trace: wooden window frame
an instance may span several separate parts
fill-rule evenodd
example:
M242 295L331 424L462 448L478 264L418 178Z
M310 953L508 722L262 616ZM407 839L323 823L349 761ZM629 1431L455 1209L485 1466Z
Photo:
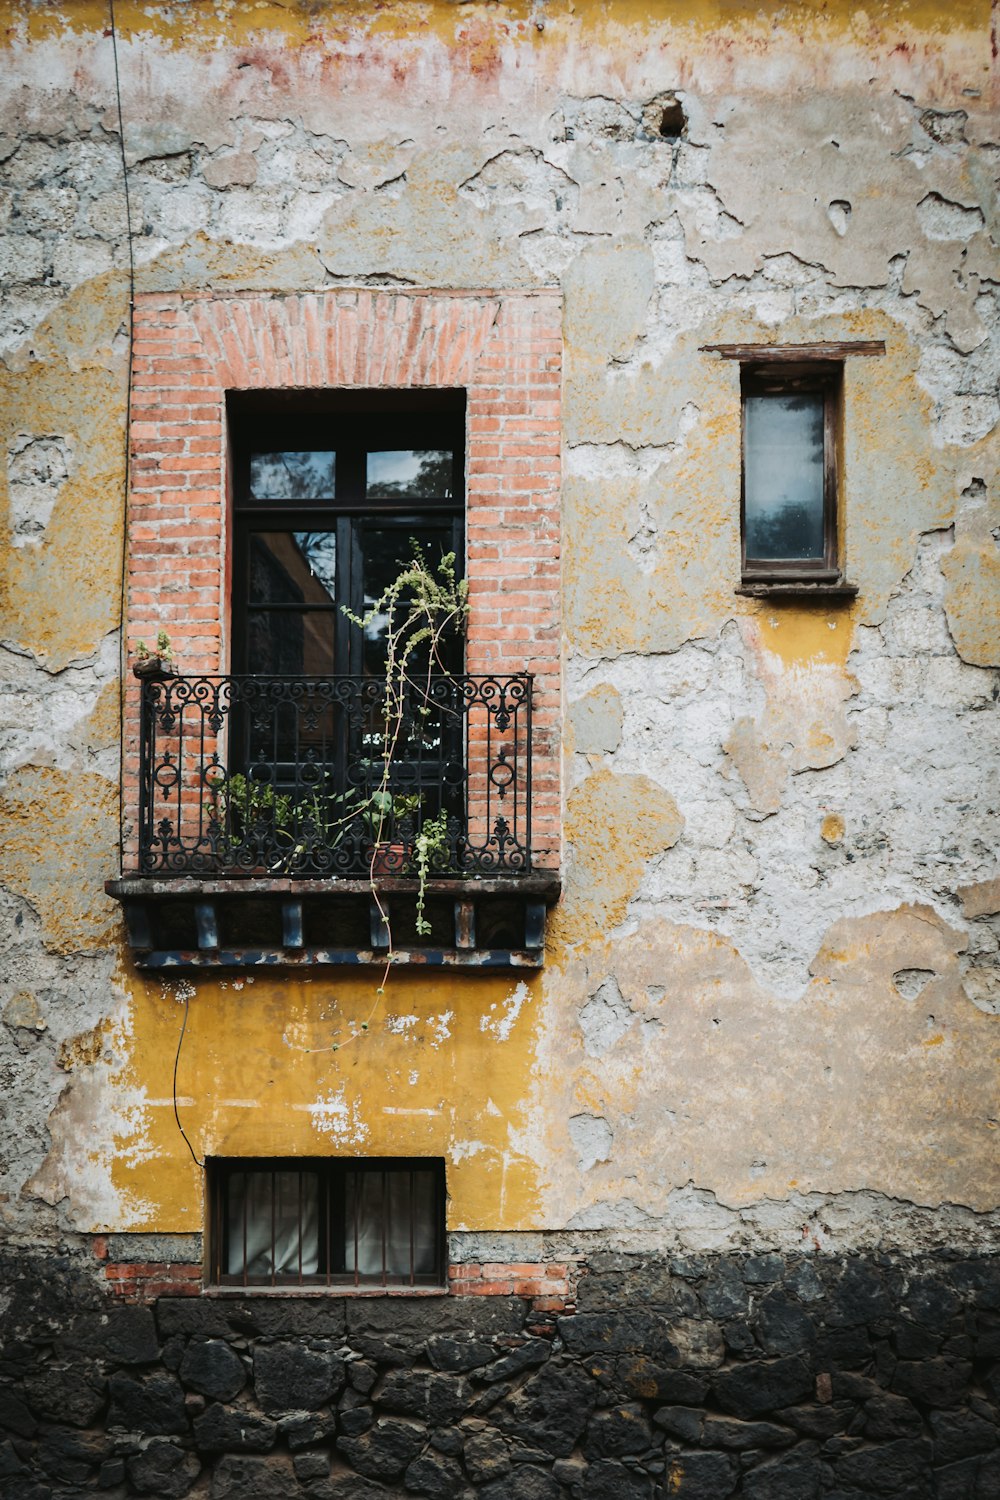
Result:
M206 1164L206 1284L213 1292L283 1292L386 1293L440 1292L447 1291L446 1179L443 1157L395 1157L360 1158L300 1157L247 1157L209 1158ZM314 1275L301 1271L301 1241L298 1273L272 1271L261 1275L249 1275L245 1263L242 1273L222 1270L227 1263L227 1213L229 1180L240 1173L267 1172L318 1174L321 1219L317 1228L320 1263ZM432 1273L416 1273L413 1264L413 1227L411 1223L411 1266L409 1278L390 1275L386 1265L384 1223L381 1273L360 1273L356 1261L353 1269L336 1267L333 1231L345 1227L347 1174L366 1173L400 1174L433 1171L434 1175L434 1216L435 1265ZM301 1227L302 1198L300 1189L299 1210Z
M741 487L740 510L741 542L741 576L744 584L808 582L837 585L843 578L840 552L840 482L838 458L841 441L842 387L843 367L841 362L823 361L778 361L744 363L741 367ZM815 559L805 558L775 559L748 557L746 517L747 396L783 393L821 394L823 398L824 461L823 466L823 556Z

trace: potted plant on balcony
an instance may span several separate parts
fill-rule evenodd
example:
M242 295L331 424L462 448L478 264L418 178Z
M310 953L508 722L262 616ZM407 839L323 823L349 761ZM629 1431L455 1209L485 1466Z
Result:
M173 655L169 635L165 630L161 629L157 633L155 650L151 651L142 639L136 642L133 672L136 677L141 678L171 675L174 670Z

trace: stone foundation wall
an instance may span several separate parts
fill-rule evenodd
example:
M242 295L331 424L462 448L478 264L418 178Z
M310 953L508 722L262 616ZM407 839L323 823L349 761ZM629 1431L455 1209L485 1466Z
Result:
M1000 1492L1000 1258L947 1256L641 1256L600 1252L581 1268L575 1314L543 1314L522 1297L164 1297L151 1307L110 1300L94 1275L95 1262L70 1255L12 1260L2 1268L10 1293L0 1374L0 1497L33 1500L91 1494L245 1500L298 1496L335 1500L418 1495L450 1500L649 1500L677 1496L684 1500L862 1500L869 1496L935 1500L994 1500Z

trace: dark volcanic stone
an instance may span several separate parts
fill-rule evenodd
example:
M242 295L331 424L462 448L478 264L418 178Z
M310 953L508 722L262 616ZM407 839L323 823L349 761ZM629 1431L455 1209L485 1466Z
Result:
M428 1496L432 1500L455 1500L465 1486L461 1466L453 1459L429 1452L418 1457L410 1464L405 1473L405 1483L407 1488L419 1494Z
M35 1415L49 1420L81 1427L89 1426L104 1405L103 1380L94 1369L77 1365L71 1368L46 1366L25 1377L24 1388L29 1406Z
M936 1468L934 1472L934 1492L935 1500L975 1500L976 1492L976 1481L980 1465L979 1458L971 1458L943 1468Z
M254 1383L258 1401L265 1412L272 1415L290 1411L318 1409L344 1388L346 1378L343 1360L329 1351L289 1342L256 1345L254 1353Z
M193 1426L198 1447L208 1452L267 1452L275 1445L278 1428L274 1421L243 1410L228 1409L220 1404L213 1404L200 1416L195 1419Z
M494 1351L490 1345L476 1340L438 1336L427 1339L426 1350L428 1360L435 1369L456 1372L465 1372L487 1365L494 1358Z
M957 1263L949 1267L949 1278L960 1295L974 1301L979 1308L1000 1309L1000 1259L996 1255Z
M840 1368L849 1369L861 1367L868 1364L872 1357L872 1345L866 1329L862 1326L821 1331L817 1336L815 1346L815 1362L818 1369L834 1370Z
M180 1364L179 1373L182 1383L187 1387L217 1401L230 1401L239 1393L246 1381L246 1370L238 1354L227 1344L221 1341L191 1341Z
M930 1421L934 1442L934 1465L947 1465L962 1459L989 1452L997 1446L997 1430L995 1424L967 1411L931 1412Z
M843 1266L840 1277L833 1283L825 1320L830 1324L851 1326L870 1323L877 1319L890 1316L893 1310L892 1302L883 1278L871 1264L858 1260L848 1260Z
M676 1365L678 1358L676 1347L670 1337L668 1320L659 1314L628 1311L619 1313L579 1313L572 1317L563 1317L558 1320L559 1333L567 1347L573 1354L602 1353L639 1353L654 1361Z
M811 1347L815 1340L815 1328L812 1320L797 1303L781 1290L775 1290L768 1294L761 1303L759 1313L759 1334L762 1347L768 1354L781 1354L802 1353Z
M903 1318L896 1321L893 1333L893 1342L896 1353L902 1359L920 1359L931 1358L939 1352L942 1338L923 1327Z
M595 1400L590 1381L575 1371L559 1369L538 1373L495 1408L494 1422L504 1431L557 1457L568 1457L585 1428Z
M369 1478L393 1480L399 1478L424 1446L426 1435L423 1429L407 1422L389 1418L378 1420L368 1431L357 1437L340 1437L337 1442L338 1449L361 1474Z
M880 1497L887 1496L905 1488L908 1495L931 1494L929 1478L929 1445L925 1443L900 1440L889 1444L863 1449L839 1458L834 1468L836 1483L846 1488L855 1488Z
M776 1254L765 1254L757 1256L748 1256L743 1267L743 1278L746 1283L752 1285L773 1283L782 1280L785 1269L782 1257Z
M37 1423L23 1400L9 1387L1 1387L0 1392L0 1426L22 1437L31 1438L37 1430Z
M754 1417L803 1400L812 1395L813 1381L805 1362L800 1357L790 1356L776 1361L750 1363L717 1372L713 1382L719 1405L726 1411L738 1416Z
M478 1378L489 1383L511 1378L529 1368L537 1367L547 1362L552 1348L546 1339L531 1339L482 1371Z
M883 1392L866 1402L864 1410L864 1435L874 1441L883 1441L906 1436L916 1437L921 1433L923 1424L919 1413L906 1398Z
M626 1394L633 1397L692 1406L701 1404L709 1387L709 1376L682 1370L667 1369L639 1356L619 1359L617 1366L618 1378Z
M975 1500L991 1500L1000 1494L1000 1453L995 1452L980 1459L975 1496Z
M741 1493L748 1500L819 1500L824 1491L824 1477L830 1471L818 1460L791 1456L766 1463L749 1471L744 1477Z
M378 1377L377 1369L366 1361L360 1360L355 1360L348 1363L346 1369L348 1381L351 1389L361 1394L366 1394L372 1389Z
M654 1413L654 1423L671 1435L687 1443L694 1444L700 1441L702 1425L705 1415L703 1410L681 1406L664 1406Z
M611 1459L602 1459L590 1465L584 1477L581 1488L582 1500L651 1500L653 1483L648 1475L629 1468ZM552 1493L559 1495L560 1491L557 1485Z
M823 1285L813 1266L807 1262L802 1262L789 1271L786 1281L787 1288L803 1302L812 1302L821 1299L823 1295Z
M479 1500L560 1500L562 1493L560 1486L547 1470L522 1464L509 1475L485 1486L479 1492Z
M293 1472L290 1457L278 1454L267 1458L253 1458L242 1455L226 1455L218 1461L212 1473L211 1492L212 1500L287 1500L298 1492L298 1485Z
M38 1446L38 1463L49 1476L69 1484L84 1484L103 1460L112 1452L112 1442L103 1434L84 1433L70 1428L54 1427L46 1431Z
M336 1418L331 1414L327 1415L296 1413L280 1418L276 1425L289 1447L294 1452L314 1443L323 1442L333 1436L337 1428ZM369 1426L372 1417L368 1412Z
M155 1362L159 1354L159 1346L153 1314L150 1308L141 1306L112 1306L105 1312L85 1314L76 1319L59 1346L82 1351L88 1355L111 1364L143 1364Z
M747 1422L734 1418L709 1418L705 1423L702 1436L702 1444L707 1448L742 1449L787 1447L796 1441L795 1433L773 1423L763 1422Z
M148 1435L167 1435L187 1432L188 1425L181 1386L175 1376L165 1373L155 1373L143 1379L121 1374L111 1376L110 1386L112 1402L108 1418L109 1426L121 1427Z
M641 1406L635 1403L597 1411L591 1416L582 1446L583 1453L589 1460L641 1453L648 1449L652 1441L650 1426Z
M474 1434L466 1440L464 1447L464 1462L470 1478L476 1483L484 1483L506 1475L511 1467L508 1445L499 1434L491 1430L485 1430Z
M737 1480L736 1464L729 1456L705 1452L692 1452L672 1456L667 1465L664 1493L679 1500L724 1500L733 1494Z
M352 1475L338 1477L330 1482L310 1487L307 1493L319 1500L395 1500L399 1492L387 1491L383 1486Z
M950 1360L942 1357L916 1362L900 1361L896 1367L891 1382L893 1390L916 1402L931 1406L948 1407L957 1404L966 1392L972 1373L970 1362Z
M297 1478L302 1482L328 1478L330 1467L330 1461L326 1453L316 1452L307 1452L296 1455L293 1459L293 1468Z
M152 1495L158 1500L179 1500L188 1493L199 1474L201 1466L196 1456L161 1438L152 1442L143 1452L128 1459L127 1466L130 1483L139 1494Z
M369 1407L361 1407L356 1409L343 1411L339 1415L339 1427L342 1433L350 1437L357 1436L366 1431L373 1425L374 1415Z
M773 1414L776 1418L806 1437L821 1440L827 1439L847 1428L855 1412L854 1404L836 1402L828 1404L815 1404L795 1406L778 1410Z
M462 1377L443 1373L413 1372L405 1370L394 1372L387 1377L377 1397L377 1404L394 1413L416 1417L424 1421L449 1425L465 1411L471 1399L471 1392L468 1384Z
M8 1478L13 1475L26 1473L25 1467L21 1462L10 1440L0 1441L0 1479Z
M700 1289L700 1297L705 1310L715 1319L743 1318L749 1310L749 1296L738 1267L730 1261L720 1261L709 1278Z

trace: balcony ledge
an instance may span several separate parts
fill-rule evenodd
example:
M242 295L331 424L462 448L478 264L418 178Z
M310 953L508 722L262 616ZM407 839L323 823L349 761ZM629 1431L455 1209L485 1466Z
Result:
M433 932L425 938L415 934L412 921L418 882L410 877L380 877L376 903L370 881L358 878L303 879L258 876L219 878L125 876L105 882L105 892L122 903L133 960L140 970L220 969L384 966L390 956L389 932L383 916L388 911L393 931L391 962L393 966L496 971L536 969L543 965L546 910L558 899L562 885L558 871L534 871L528 874L437 878L428 881L426 899Z

